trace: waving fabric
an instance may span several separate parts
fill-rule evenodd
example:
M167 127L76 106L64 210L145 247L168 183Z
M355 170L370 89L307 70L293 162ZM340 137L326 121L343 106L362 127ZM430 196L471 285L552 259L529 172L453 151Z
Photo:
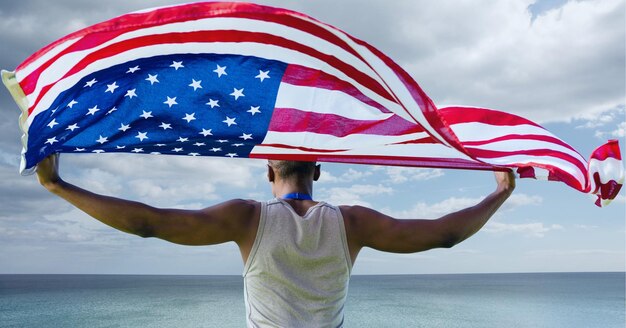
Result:
M616 197L623 181L623 171L617 141L612 141L596 150L590 163L571 147L538 125L521 117L488 109L460 107L438 109L409 74L375 48L333 27L296 12L251 4L222 2L186 4L131 13L75 32L38 51L11 72L3 71L1 77L22 110L20 125L24 133L21 173L31 173L38 162L51 153L122 152L200 156L242 157L486 170L514 169L519 176L561 181L582 192L598 194L600 204Z

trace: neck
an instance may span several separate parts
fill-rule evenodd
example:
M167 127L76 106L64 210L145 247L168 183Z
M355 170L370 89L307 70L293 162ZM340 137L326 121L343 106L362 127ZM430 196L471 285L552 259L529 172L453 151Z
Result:
M303 183L283 182L279 181L274 183L273 188L273 193L275 197L281 197L287 194L297 193L300 194L304 194L312 196L313 194L313 190L312 183Z

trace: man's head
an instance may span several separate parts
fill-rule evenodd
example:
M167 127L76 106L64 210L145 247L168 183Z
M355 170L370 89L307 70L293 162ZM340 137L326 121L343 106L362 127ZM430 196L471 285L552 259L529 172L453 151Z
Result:
M298 181L311 179L315 181L319 178L320 170L320 165L316 165L316 162L293 161L281 160L268 160L268 167L269 165L268 176L270 182L275 182L276 177L282 180L298 180Z

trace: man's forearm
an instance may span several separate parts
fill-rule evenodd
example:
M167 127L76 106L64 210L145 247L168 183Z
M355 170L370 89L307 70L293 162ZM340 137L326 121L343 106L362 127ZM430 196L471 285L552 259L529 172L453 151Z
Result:
M142 236L147 236L149 233L148 219L155 214L156 209L147 205L137 202L96 194L78 187L59 179L54 182L43 184L46 189L67 201L94 218L112 227L125 232Z
M451 235L451 245L457 244L468 238L480 230L513 192L514 186L504 186L499 188L476 205L445 216L439 220L445 221L447 228Z

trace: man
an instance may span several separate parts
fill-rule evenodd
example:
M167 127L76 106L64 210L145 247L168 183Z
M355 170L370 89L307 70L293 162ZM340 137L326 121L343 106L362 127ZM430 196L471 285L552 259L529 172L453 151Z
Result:
M512 173L496 172L497 189L475 206L432 220L398 220L371 209L359 206L335 206L312 200L313 182L320 177L320 166L310 162L269 161L268 176L275 199L268 202L235 199L200 210L160 209L136 202L95 194L63 181L58 174L59 155L52 155L38 164L37 172L39 181L44 187L100 221L119 230L145 237L154 237L185 245L210 245L233 241L238 244L244 264L244 284L248 327L339 327L343 325L343 310L351 268L361 248L368 247L387 252L406 253L418 252L441 247L449 248L471 236L479 230L512 193L515 183Z

